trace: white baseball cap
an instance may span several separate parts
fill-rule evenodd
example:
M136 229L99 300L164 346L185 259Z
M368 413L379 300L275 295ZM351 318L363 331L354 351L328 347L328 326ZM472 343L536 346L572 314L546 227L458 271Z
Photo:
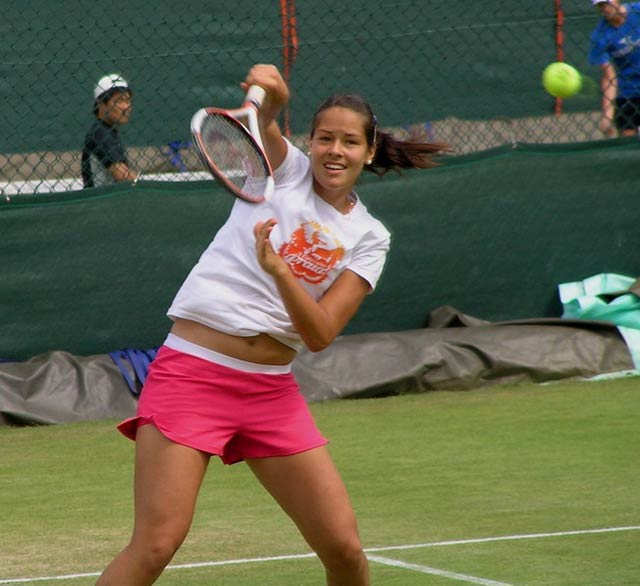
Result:
M129 86L125 79L118 74L112 73L104 76L98 81L94 89L94 100L97 100L106 93L114 89L118 89L131 91Z
M600 3L610 3L610 0L592 0L592 5L596 5Z

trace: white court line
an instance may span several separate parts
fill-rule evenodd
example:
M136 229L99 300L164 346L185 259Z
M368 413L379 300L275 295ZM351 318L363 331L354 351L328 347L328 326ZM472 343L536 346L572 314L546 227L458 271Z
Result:
M440 576L458 581L485 586L514 586L503 582L496 581L439 569L427 566L409 563L383 557L368 555L368 560L391 566L427 574Z
M580 535L616 532L623 531L640 530L640 525L617 527L596 529L559 532L514 535L461 540L446 541L406 545L377 547L367 548L367 552L403 550L442 546L455 545L464 545L468 544L527 539L531 539Z
M559 532L540 533L457 540L379 547L366 548L365 552L375 552L405 550L452 545L461 545L502 541L545 538L627 531L640 530L640 525ZM181 569L192 569L196 568L276 561L285 561L315 557L314 553L297 554L267 557L202 562L167 566L166 570ZM99 576L101 572L84 573L39 577L8 579L0 579L0 585L9 584L32 583L36 582L73 579Z

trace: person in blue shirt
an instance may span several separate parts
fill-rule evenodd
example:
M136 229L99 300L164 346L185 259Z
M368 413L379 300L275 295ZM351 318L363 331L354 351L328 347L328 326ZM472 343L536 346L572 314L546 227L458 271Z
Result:
M592 33L590 39L589 60L591 64L600 66L602 70L601 84L602 98L602 118L600 127L606 136L611 137L618 135L627 136L637 135L640 124L640 2L621 4L619 0L591 0L593 4L602 16Z

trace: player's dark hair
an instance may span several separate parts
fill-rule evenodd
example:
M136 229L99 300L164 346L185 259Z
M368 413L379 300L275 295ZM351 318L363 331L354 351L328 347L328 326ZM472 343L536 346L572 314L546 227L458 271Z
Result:
M375 145L375 153L371 165L365 165L364 169L382 176L390 170L418 168L424 169L433 167L439 164L435 159L435 155L451 152L449 145L442 143L404 141L396 139L392 134L381 131L378 127L378 123L370 105L360 96L355 94L338 94L330 97L320 104L313 117L312 122L311 136L313 136L317 123L319 115L326 110L333 107L342 107L353 111L362 115L365 121L364 129L367 142L369 146Z

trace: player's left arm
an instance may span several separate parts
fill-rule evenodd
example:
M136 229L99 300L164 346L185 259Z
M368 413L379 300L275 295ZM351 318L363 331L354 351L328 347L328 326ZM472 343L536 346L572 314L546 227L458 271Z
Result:
M310 351L315 352L325 349L343 330L358 310L370 290L370 285L366 280L348 269L343 271L319 300L315 301L307 292L287 266L287 270L272 276L295 328Z
M272 276L288 313L296 330L310 351L316 352L324 349L337 337L355 314L371 289L369 282L350 270L344 270L319 300L314 300L295 277L284 260L274 251L269 241L269 235L276 223L271 219L264 222L259 222L254 228L258 261L264 270Z

